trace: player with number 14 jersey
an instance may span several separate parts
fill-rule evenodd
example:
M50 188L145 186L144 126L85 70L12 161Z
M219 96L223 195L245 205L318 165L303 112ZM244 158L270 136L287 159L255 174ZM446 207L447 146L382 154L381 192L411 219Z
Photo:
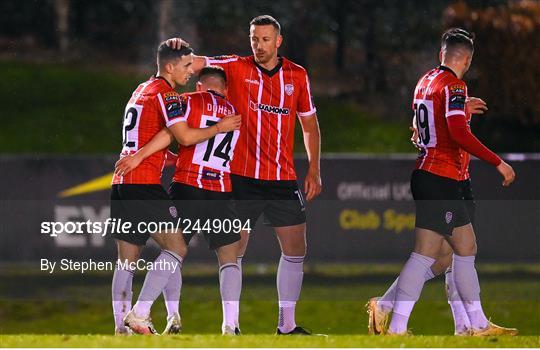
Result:
M226 192L231 192L230 175L230 163L233 157L234 151L240 132L236 130L219 134L209 140L188 147L180 146L173 181L211 191ZM224 96L215 91L211 90L207 92L198 92L184 95L187 101L185 117L190 127L195 128L203 128L215 125L223 116L235 114L235 108Z

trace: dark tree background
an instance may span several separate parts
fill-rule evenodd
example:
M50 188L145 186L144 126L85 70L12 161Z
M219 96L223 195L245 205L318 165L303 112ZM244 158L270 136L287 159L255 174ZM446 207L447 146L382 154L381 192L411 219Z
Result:
M410 102L416 81L421 74L438 63L439 37L446 28L454 26L463 27L476 33L476 49L472 69L466 77L471 94L485 99L490 107L489 117L474 118L473 127L497 151L540 151L540 65L540 2L529 0L468 0L454 1L432 0L274 0L270 1L166 0L157 1L147 0L5 0L0 2L0 40L1 58L9 60L33 60L92 65L98 63L116 69L152 70L154 49L165 37L180 36L189 41L198 53L211 55L228 53L249 54L248 27L250 19L259 14L271 14L281 22L285 39L282 54L307 67L311 74L313 89L317 95L356 103L370 114L382 119L399 119L406 123L411 117Z

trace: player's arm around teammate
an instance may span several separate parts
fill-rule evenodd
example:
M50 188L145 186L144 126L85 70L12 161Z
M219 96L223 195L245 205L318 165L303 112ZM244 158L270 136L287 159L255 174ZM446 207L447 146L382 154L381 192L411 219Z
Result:
M143 247L151 236L161 248L161 252L154 262L155 267L147 271L144 283L136 303L133 307L123 318L123 324L137 334L156 334L150 316L152 304L163 291L169 315L166 333L174 328L177 333L180 329L180 320L177 312L181 285L181 265L187 253L187 246L181 233L177 230L174 221L177 215L176 210L169 197L160 184L161 172L165 151L160 151L152 155L140 168L126 176L115 173L113 180L113 194L111 198L117 201L111 204L111 217L115 203L115 212L138 223L150 222L159 223L158 231L136 231L127 233L123 232L116 235L117 241ZM126 116L124 120L124 145L122 156L136 151L156 135L163 126L171 126L181 121L182 113L177 95L174 89L177 85L185 85L193 73L191 69L192 57L192 50L186 47L176 50L172 50L162 43L157 50L157 59L158 73L148 81L140 85L133 94L126 108ZM123 295L130 291L131 284L119 280L116 270L113 279L113 300L119 292ZM123 304L121 313L124 313L126 304ZM121 242L119 250L125 245ZM167 224L165 229L162 223Z
M134 169L145 159L157 152L169 146L175 138L179 144L186 146L191 146L207 140L213 137L219 133L225 133L230 131L239 130L241 123L241 116L237 115L230 115L225 117L215 124L205 128L192 128L185 122L180 122L168 128L164 128L157 134L144 146L135 153L124 157L115 163L115 173L121 175L125 175Z
M219 65L225 70L229 84L228 98L242 116L242 129L234 159L231 165L231 177L236 208L240 217L254 224L263 215L265 225L273 227L281 248L281 255L278 267L277 282L279 309L277 334L311 334L303 328L296 325L295 308L300 295L303 276L303 265L306 253L306 210L304 196L298 186L293 156L294 140L293 133L298 115L302 125L310 164L308 174L304 182L304 188L310 201L321 192L319 159L320 155L320 138L315 107L312 98L308 74L304 68L277 53L283 41L280 24L272 16L264 15L254 18L250 23L249 34L252 55L243 57L232 55L213 57L194 57L194 70L200 69L205 65ZM247 231L242 230L241 255L237 258L240 265L246 249L249 235ZM182 39L169 39L168 44L175 48L182 43Z

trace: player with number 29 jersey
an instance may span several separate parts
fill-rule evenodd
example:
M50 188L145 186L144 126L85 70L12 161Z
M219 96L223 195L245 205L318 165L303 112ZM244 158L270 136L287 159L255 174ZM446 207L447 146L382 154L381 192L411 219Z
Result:
M230 164L240 132L236 130L225 133L221 133L208 140L192 146L179 146L178 158L173 181L185 184L209 191L226 192L231 192L230 174ZM214 125L224 116L235 114L235 108L225 97L217 92L211 90L206 92L198 92L182 95L186 102L184 118L191 128L204 128Z
M413 106L420 140L419 145L422 149L417 161L417 169L425 170L440 176L448 177L457 180L463 180L468 172L464 163L468 163L468 153L464 151L453 140L446 125L446 118L455 115L461 115L466 116L465 104L467 95L467 89L465 83L459 79L446 67L441 66L426 73L419 81L415 90Z
M415 168L459 181L469 178L468 168L470 156L461 144L455 141L452 131L451 119L460 116L465 118L469 125L471 116L466 109L467 87L464 81L458 78L452 70L444 66L440 66L427 72L419 81L416 87L414 95L413 108L420 139L418 145L422 148ZM481 144L476 143L468 150L473 150L475 155L496 166L500 163L500 158ZM468 124L466 129L470 132L470 127Z

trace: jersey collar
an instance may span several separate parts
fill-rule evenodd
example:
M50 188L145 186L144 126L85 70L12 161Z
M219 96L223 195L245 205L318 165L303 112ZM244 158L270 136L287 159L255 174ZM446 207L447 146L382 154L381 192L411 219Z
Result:
M164 78L165 77L153 75L153 78L158 79L160 79L164 81L168 86L172 88L171 84Z
M214 90L209 89L209 90L206 91L214 95L225 99L225 96L219 93Z
M256 62L254 57L253 56L253 61L257 68L262 72L270 77L271 77L279 71L282 67L283 63L283 59L282 57L278 55L278 63L272 70L268 70L261 66Z
M451 69L448 67L441 65L438 68L438 69L450 72L452 74L457 78L457 74Z

